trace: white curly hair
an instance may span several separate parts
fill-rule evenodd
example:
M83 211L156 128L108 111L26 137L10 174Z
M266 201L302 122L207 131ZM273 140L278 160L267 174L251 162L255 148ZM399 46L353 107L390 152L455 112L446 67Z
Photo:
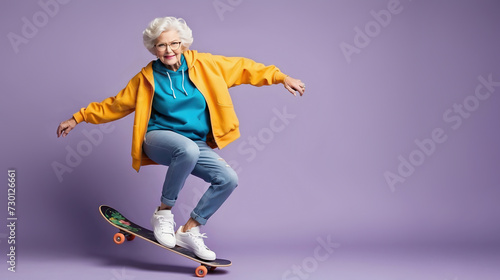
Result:
M143 32L143 42L145 47L154 55L156 55L155 47L154 47L156 39L164 32L170 30L175 30L178 32L182 45L183 50L189 49L190 46L193 42L192 30L189 28L184 19L180 18L170 17L165 17L161 18L157 18L150 22L147 28Z

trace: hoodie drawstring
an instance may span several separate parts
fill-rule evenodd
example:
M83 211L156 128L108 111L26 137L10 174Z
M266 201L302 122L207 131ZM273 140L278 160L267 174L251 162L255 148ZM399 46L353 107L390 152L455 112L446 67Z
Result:
M168 70L166 73L169 79L170 83L170 87L172 91L173 97L175 99L176 99L175 92L173 88L172 81L170 76L168 72Z
M170 83L170 87L172 91L173 98L176 99L175 90L174 92L172 80L169 73L168 74L168 70L166 73L169 79ZM184 74L184 70L182 70L182 88L184 91L184 93L187 97L188 95L188 94L184 86L185 75Z
M182 87L186 96L188 96L187 92L184 86L184 78L185 80L184 70L182 70Z

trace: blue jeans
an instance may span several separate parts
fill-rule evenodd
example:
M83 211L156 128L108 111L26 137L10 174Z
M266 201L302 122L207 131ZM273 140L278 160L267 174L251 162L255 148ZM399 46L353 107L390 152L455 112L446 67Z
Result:
M237 186L238 182L238 178L236 172L216 153L203 141L194 141L184 136L174 132L166 130L155 130L147 132L143 145L143 149L146 155L152 160L161 165L169 166L163 186L161 200L162 203L172 207L174 206L180 191L184 185L187 177L191 174L202 179L211 184L199 201L197 205L191 213L190 216L200 224L205 225L208 219L216 212Z

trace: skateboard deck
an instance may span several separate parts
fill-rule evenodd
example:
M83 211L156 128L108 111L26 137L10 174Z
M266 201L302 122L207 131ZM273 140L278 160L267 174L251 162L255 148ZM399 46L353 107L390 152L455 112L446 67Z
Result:
M124 217L120 212L109 206L101 205L99 208L100 212L104 219L112 225L120 230L119 232L115 234L113 239L116 244L122 244L126 241L132 241L136 236L165 249L197 262L201 264L195 270L196 276L203 277L207 274L208 270L212 271L217 267L227 267L231 265L231 261L224 259L216 259L213 261L208 261L198 258L192 251L176 245L174 248L169 248L162 245L155 239L153 231L150 230L138 225Z

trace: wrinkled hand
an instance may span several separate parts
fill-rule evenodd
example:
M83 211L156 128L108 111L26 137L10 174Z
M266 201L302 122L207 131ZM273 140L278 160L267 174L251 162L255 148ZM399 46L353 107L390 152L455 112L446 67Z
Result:
M296 91L299 92L300 96L301 96L304 94L305 90L305 84L301 81L297 79L292 78L288 76L287 76L284 81L284 85L287 90L295 96L296 96Z
M61 137L66 137L69 133L77 124L76 120L73 117L69 119L60 123L57 129L57 137L63 136Z

